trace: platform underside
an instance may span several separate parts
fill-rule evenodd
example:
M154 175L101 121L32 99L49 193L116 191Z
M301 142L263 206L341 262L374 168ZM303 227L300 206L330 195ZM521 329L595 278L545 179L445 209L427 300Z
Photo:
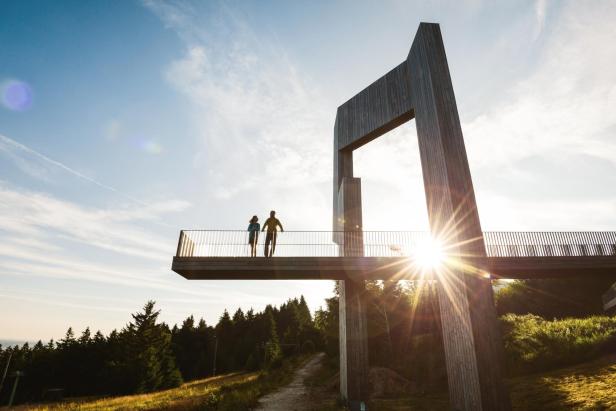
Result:
M404 257L276 257L267 259L262 257L173 257L172 270L189 280L269 280L276 279L285 280L316 279L342 280L348 278L360 280L411 280L420 278L422 271L411 259ZM465 264L491 274L492 278L516 279L578 277L601 275L616 275L616 256L580 256L576 257L496 257L474 258L465 260Z

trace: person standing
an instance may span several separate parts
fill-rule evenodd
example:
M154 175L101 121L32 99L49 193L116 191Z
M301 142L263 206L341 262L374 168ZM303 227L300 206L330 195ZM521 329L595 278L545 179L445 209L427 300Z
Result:
M251 249L251 257L256 257L256 245L257 245L260 228L260 224L258 222L258 218L255 214L249 222L249 225L247 230L249 233L249 242Z
M281 232L285 232L280 222L275 216L276 212L272 210L270 213L270 217L266 220L261 231L263 231L267 228L264 250L265 258L272 257L274 253L276 245L277 227L279 226ZM271 244L271 250L270 247L270 242Z

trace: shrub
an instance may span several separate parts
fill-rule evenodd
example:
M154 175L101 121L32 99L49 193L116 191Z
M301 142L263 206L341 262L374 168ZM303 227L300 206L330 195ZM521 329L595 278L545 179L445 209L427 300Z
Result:
M510 373L515 374L545 370L587 361L603 353L609 345L613 345L616 338L616 317L596 316L581 319L571 318L550 321L531 314L523 315L507 314L501 318L507 360Z
M495 302L498 314L503 315L508 313L521 314L533 314L548 318L567 318L572 317L583 318L593 315L604 315L601 299L602 294L616 281L616 277L612 276L605 277L584 278L550 279L519 280L508 283L498 288L495 294Z

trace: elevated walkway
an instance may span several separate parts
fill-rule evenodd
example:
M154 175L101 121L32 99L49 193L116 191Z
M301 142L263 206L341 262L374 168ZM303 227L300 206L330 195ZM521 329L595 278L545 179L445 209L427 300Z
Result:
M344 241L345 233L321 231L285 232L278 234L276 252L273 258L249 257L248 233L241 231L220 231L186 230L181 232L176 255L173 259L172 270L186 278L194 280L319 279L411 280L420 278L428 270L422 260L422 254L434 251L425 246L430 243L429 234L424 232L374 232L353 233L352 239L358 243L356 256L341 256L340 246L332 240ZM616 275L616 232L484 232L487 257L464 256L464 265L467 273L506 279L550 278L596 275ZM443 246L443 266L459 266L459 259L448 252L447 246ZM260 235L258 243L258 256L262 253L264 236Z

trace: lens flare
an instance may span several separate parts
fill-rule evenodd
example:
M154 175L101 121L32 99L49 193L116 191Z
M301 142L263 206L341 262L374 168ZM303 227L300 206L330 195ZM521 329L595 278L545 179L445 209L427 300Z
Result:
M434 269L439 267L445 260L445 253L442 244L437 240L430 238L416 248L414 252L414 258L418 265L424 269Z
M152 155L157 155L161 154L164 150L162 145L155 141L145 137L139 135L137 136L133 136L128 139L129 144L135 149L146 153Z
M26 111L32 106L33 98L32 90L28 84L24 82L15 80L10 80L3 84L2 83L1 92L2 104L7 108L14 111Z
M150 154L155 155L162 153L162 146L156 142L152 141L144 141L142 145L142 149L146 152Z

